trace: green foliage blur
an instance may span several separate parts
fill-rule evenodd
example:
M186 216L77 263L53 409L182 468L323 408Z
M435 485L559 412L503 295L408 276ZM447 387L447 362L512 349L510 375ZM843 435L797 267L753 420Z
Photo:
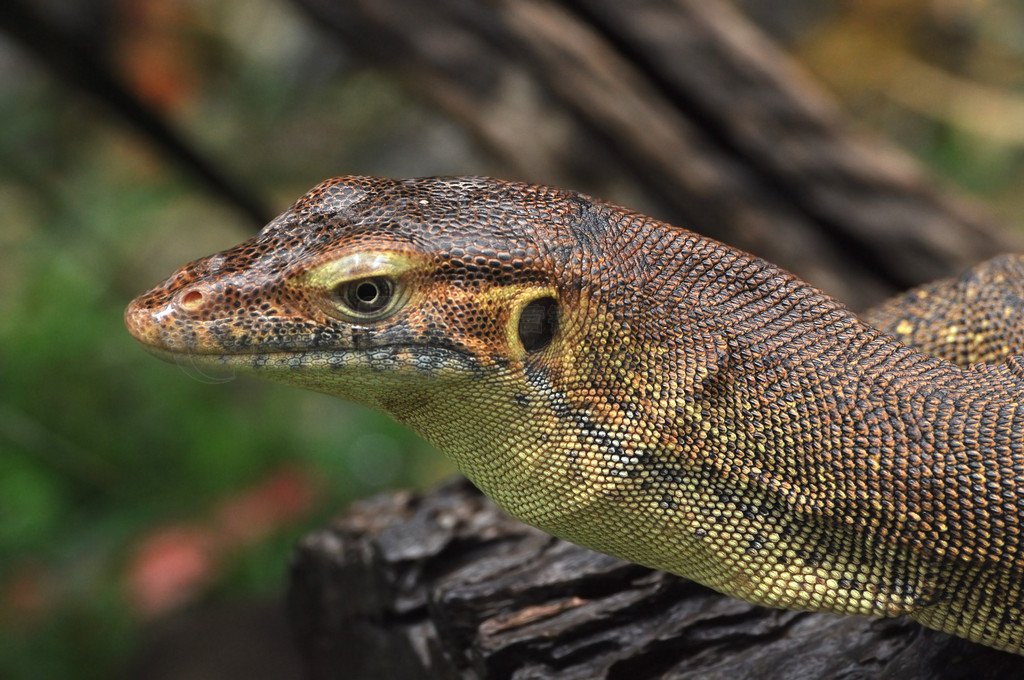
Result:
M383 416L322 396L246 379L208 377L149 357L126 332L121 318L127 302L186 262L239 242L255 233L255 226L198 187L101 106L41 69L9 45L0 43L0 384L0 678L112 677L124 672L145 622L176 609L211 600L281 596L291 547L304 533L326 522L354 499L397 486L426 486L453 472L440 455ZM171 85L161 108L191 141L280 210L323 177L350 172L455 172L466 165L445 155L467 146L452 126L428 116L378 73L352 68L281 2L186 2L168 40ZM149 612L137 585L143 547L169 529L173 535L226 542L182 601ZM248 493L280 477L296 500L283 518L270 517L257 540L233 538L222 517ZM411 147L420 161L407 168L401 159Z

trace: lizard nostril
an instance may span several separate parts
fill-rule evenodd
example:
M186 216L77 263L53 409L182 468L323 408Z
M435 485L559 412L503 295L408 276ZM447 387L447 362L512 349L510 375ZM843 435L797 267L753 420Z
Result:
M179 306L186 311L195 311L203 305L204 297L203 293L195 289L193 289L186 292L179 297Z

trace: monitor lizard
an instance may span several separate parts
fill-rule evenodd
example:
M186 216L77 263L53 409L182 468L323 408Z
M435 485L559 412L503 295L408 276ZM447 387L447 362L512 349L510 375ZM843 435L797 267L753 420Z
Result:
M483 178L384 179L345 177L322 182L246 243L187 265L127 307L127 328L147 349L161 358L203 366L221 366L338 396L386 412L436 445L481 489L515 517L572 542L690 578L729 595L768 606L874 616L908 615L925 626L1024 655L1024 363L1010 354L1020 349L1022 259L1009 255L958 279L915 290L869 315L870 325L830 297L768 262L686 230L571 191Z

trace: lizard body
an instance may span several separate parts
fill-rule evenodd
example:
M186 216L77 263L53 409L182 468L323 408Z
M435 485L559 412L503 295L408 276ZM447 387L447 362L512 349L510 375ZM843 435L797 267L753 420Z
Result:
M1001 649L1024 654L1024 554L1020 535L1024 518L1024 367L1017 359L965 368L907 346L858 319L839 303L773 265L697 234L573 192L481 178L399 180L340 178L320 184L247 243L192 263L132 303L125 315L130 330L150 351L165 358L226 367L335 395L385 411L435 443L481 489L512 515L570 541L696 580L727 594L770 606L878 616L908 615L927 626ZM877 321L902 331L945 328L923 340L938 348L963 336L963 325L946 323L955 306L910 304L943 295L936 289L877 312ZM951 359L971 354L954 341Z
M1024 352L1024 323L1020 320L1024 307L1024 254L1004 254L977 265L958 278L935 281L895 297L866 312L863 317L869 324L888 333L903 342L965 367L978 363L1001 363L1011 355Z

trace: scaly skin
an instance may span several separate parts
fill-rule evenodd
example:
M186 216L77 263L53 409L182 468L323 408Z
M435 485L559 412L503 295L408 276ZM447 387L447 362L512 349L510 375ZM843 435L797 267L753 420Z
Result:
M1005 254L979 264L959 278L942 280L927 284L891 299L864 314L863 319L871 325L892 335L903 342L965 367L979 362L1001 363L1013 354L1024 353L1024 255Z
M448 455L471 480L511 514L567 540L700 581L720 592L769 606L877 616L909 615L925 625L1001 649L1024 654L1024 560L1020 535L1024 518L1024 368L1016 360L966 369L910 348L867 325L830 297L763 261L691 232L563 190L475 178L404 180L339 178L317 186L252 240L191 264L131 304L125 316L132 334L157 356L200 365L221 366L324 392L380 409L414 428ZM878 321L942 327L949 315L931 319L925 305L878 312Z

